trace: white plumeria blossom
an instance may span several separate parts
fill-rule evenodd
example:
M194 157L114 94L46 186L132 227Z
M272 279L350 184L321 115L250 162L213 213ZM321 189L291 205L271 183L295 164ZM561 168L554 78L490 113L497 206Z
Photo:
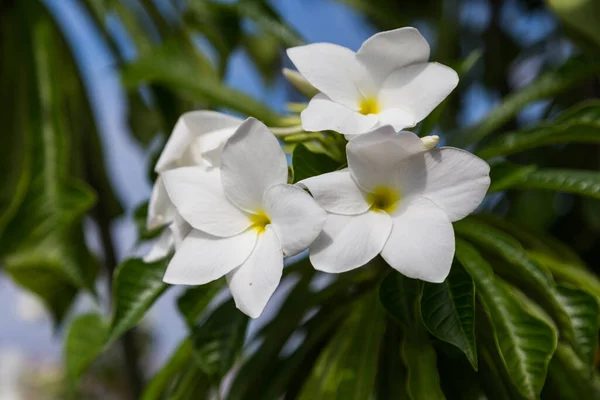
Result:
M452 222L462 219L476 209L483 199L490 185L489 166L486 162L466 151L450 147L428 148L429 141L422 142L415 134L405 131L397 134L391 126L384 126L350 141L347 147L348 168L303 180L299 184L309 190L320 205L328 211L329 216L321 234L310 248L310 259L315 269L332 273L338 273L358 268L380 254L389 265L408 277L431 282L443 282L448 275L454 254L455 243Z
M183 240L169 264L164 277L165 282L173 284L198 285L207 283L225 276L237 307L252 318L259 316L280 282L283 268L283 257L296 254L304 250L317 238L327 218L327 214L310 195L296 186L287 184L288 170L286 157L277 140L264 124L249 117L228 140L222 152L220 169L207 170L201 167L187 167L170 170L163 173L165 187L178 213L193 229Z
M219 168L222 150L227 140L243 122L241 119L218 112L202 110L185 113L180 117L155 166L155 170L158 174L151 196L148 209L147 228L151 230L165 225L169 225L156 240L152 248L144 258L145 262L152 262L166 257L174 248L178 246L191 229L185 221L178 217L174 206L168 196L162 180L162 173L175 168L186 166L198 166L206 169Z
M321 92L312 98L308 106L301 114L303 128L307 131L333 130L350 136L364 133L377 126L392 125L396 131L414 126L424 118L451 93L458 83L458 76L454 70L439 63L429 62L430 50L428 43L416 28L407 27L376 34L365 41L356 53L344 47L329 43L317 43L287 49L288 56L306 80Z

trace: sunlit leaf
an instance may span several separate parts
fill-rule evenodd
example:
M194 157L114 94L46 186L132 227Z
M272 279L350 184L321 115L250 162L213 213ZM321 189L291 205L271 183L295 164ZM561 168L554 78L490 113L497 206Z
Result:
M486 159L498 156L504 156L542 146L565 143L600 143L600 102L595 101L576 106L560 115L555 120L549 121L525 130L503 134L496 137L475 153L479 156Z
M533 315L519 303L506 287L504 283L495 276L490 266L481 256L475 248L462 240L458 239L456 243L456 252L458 259L472 277L475 283L478 297L488 310L494 328L496 345L501 355L504 365L514 383L522 395L530 399L537 398L542 389L547 373L548 364L556 348L557 342L557 335L554 329L543 320Z
M66 337L64 352L67 374L69 382L72 386L76 386L79 380L85 371L103 350L108 329L108 325L99 314L86 314L78 317L72 322Z
M162 281L168 260L163 260L148 264L139 259L130 259L118 266L113 279L114 303L114 309L108 341L113 341L117 339L124 333L136 325L154 303L164 292L169 286Z
M157 373L153 376L144 390L141 400L159 400L167 391L177 376L188 368L193 357L193 345L190 339L185 339L178 347Z

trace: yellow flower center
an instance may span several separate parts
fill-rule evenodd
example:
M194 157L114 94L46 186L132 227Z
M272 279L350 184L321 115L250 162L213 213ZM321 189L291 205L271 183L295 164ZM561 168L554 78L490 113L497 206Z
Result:
M250 216L251 225L251 229L255 230L260 234L264 233L267 225L271 224L271 221L267 214L261 209L259 212Z
M360 113L364 115L374 114L378 114L380 111L380 106L376 98L371 96L367 97L363 97L359 104L360 109Z
M396 189L391 188L384 186L378 186L371 192L367 196L367 200L372 203L371 209L375 211L384 211L388 213L391 213L396 210L401 197L400 191Z

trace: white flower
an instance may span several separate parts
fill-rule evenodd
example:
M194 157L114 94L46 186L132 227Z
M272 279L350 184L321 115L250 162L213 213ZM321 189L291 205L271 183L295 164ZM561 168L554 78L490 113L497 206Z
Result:
M176 218L176 211L166 192L161 175L171 169L186 166L199 166L207 169L219 167L223 146L227 140L241 124L242 120L222 113L211 111L196 111L183 114L179 119L156 164L155 170L159 175L155 183L150 200L148 209L147 228L154 229L169 224L169 227L164 230L154 243L152 248L144 258L145 262L152 262L163 258L168 255L179 242L176 238L189 233L190 227L180 218Z
M310 260L316 269L327 272L339 273L362 266L379 254L391 266L406 276L432 282L442 282L449 272L454 253L454 233L451 223L467 216L480 204L490 184L488 163L470 153L459 149L446 147L427 150L423 142L412 132L396 133L391 126L385 126L351 140L346 148L349 168L306 179L299 184L309 189L314 197L330 214L321 234L310 248Z
M223 150L220 169L206 170L200 167L186 167L168 171L163 174L166 189L178 212L193 228L177 250L168 267L164 279L166 283L194 285L204 284L226 275L230 290L238 308L253 318L258 317L278 285L282 274L284 256L296 254L307 248L319 234L328 214L317 204L311 196L298 187L287 184L288 170L286 157L272 133L260 121L250 118L241 125L227 142Z
M299 71L320 93L315 96L301 115L303 127L306 131L332 130L348 135L357 135L368 131L377 126L390 124L398 131L404 128L414 126L428 115L457 85L458 77L455 71L446 66L428 61L430 53L429 45L417 29L408 27L376 34L365 41L357 53L338 45L327 43L317 43L288 49L287 54Z

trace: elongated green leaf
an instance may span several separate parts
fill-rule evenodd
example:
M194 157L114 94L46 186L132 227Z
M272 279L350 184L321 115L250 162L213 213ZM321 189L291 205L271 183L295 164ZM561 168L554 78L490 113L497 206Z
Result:
M334 171L340 168L341 164L328 156L323 154L311 152L307 147L302 144L300 144L295 147L292 157L292 165L294 173L294 183L304 179Z
M519 243L507 234L489 226L479 223L472 219L465 219L455 225L456 232L460 235L495 253L509 263L497 269L509 276L527 290L554 318L558 324L561 334L585 357L589 350L589 340L578 332L577 326L580 322L579 312L574 312L575 303L580 302L587 303L590 308L595 299L583 292L569 292L576 299L571 299L559 290L548 271L539 264L529 257L527 253Z
M235 307L233 300L229 300L219 307L204 321L193 328L192 339L194 346L195 359L203 372L209 376L221 379L229 370L232 366L236 358L241 351L244 341L247 324L249 318Z
M528 190L535 189L548 190L571 193L590 197L600 199L600 172L562 169L539 169L535 166L520 166L504 163L493 165L490 174L492 181L490 188L490 192L499 191L510 189L523 189Z
M0 88L0 108L3 114L3 144L0 150L0 171L2 171L3 181L0 191L0 239L5 226L13 216L24 197L30 180L31 156L30 135L31 131L27 108L30 91L29 86L33 83L28 79L15 79L15 77L27 70L25 64L28 60L27 48L21 45L19 40L20 36L19 21L15 11L0 13Z
M224 287L225 283L224 278L207 284L189 288L182 295L178 297L177 301L178 309L185 319L190 328L196 324L197 320L217 293Z
M75 388L80 378L88 367L97 357L103 350L108 329L108 325L99 314L86 314L78 317L72 322L66 337L64 352L67 374L70 384Z
M584 363L591 367L592 366L598 345L598 335L600 328L600 307L596 298L586 292L579 290L563 286L558 288L558 293L561 303L567 311L572 322L573 330L573 347Z
M569 400L592 399L600 398L600 378L596 371L591 371L588 364L582 361L570 346L560 343L558 347L549 367L549 375L551 379L551 387L554 392L553 398L564 400Z
M421 311L425 325L432 334L442 340L452 344L462 350L475 370L477 370L477 356L475 340L475 288L471 276L465 272L461 264L455 263L452 267L450 274L443 283L424 283L421 301Z
M445 397L441 389L437 366L435 350L429 340L421 314L419 281L407 278L397 272L393 271L382 281L379 291L379 299L389 313L399 321L402 327L403 335L401 347L401 356L407 372L406 389L410 399L444 399Z
M94 279L98 265L85 244L82 226L83 215L94 205L95 196L88 186L70 175L77 170L78 160L69 151L73 141L69 122L61 112L70 93L61 83L62 73L61 66L65 50L58 31L51 18L39 2L20 2L14 8L18 14L20 61L13 56L1 62L24 62L12 78L15 82L26 81L24 88L18 89L21 114L18 118L25 123L17 134L24 136L28 142L31 159L30 172L32 177L25 196L18 189L16 196L20 203L18 208L10 208L8 215L12 217L5 227L0 246L0 259L9 274L23 286L39 295L50 309L57 323L61 320L75 294L77 288L84 288L94 292ZM38 281L26 276L35 272L44 277ZM50 293L51 288L65 290L58 293ZM17 157L20 150L15 147L14 152Z
M352 313L325 349L315 364L312 374L304 386L300 399L368 399L373 391L377 369L378 348L385 329L385 313L374 293L356 304Z
M500 280L494 274L490 266L473 247L459 238L456 243L456 255L461 263L474 280L478 296L490 314L495 334L495 341L502 358L504 365L521 394L527 398L533 399L539 396L547 374L548 364L556 348L557 342L557 335L554 329L543 320L534 316L520 304Z
M263 32L270 34L280 40L285 47L291 47L303 45L304 41L297 32L285 23L270 4L264 0L243 0L232 5L241 16L249 18L253 20Z
M597 100L576 106L560 115L555 120L542 123L535 127L520 131L503 134L492 140L475 153L485 159L500 156L504 156L542 146L565 143L600 143L600 104Z
M406 392L406 369L400 356L401 344L401 331L398 325L388 319L386 326L386 330L379 349L379 364L377 374L377 379L375 387L376 391L376 400L382 400L395 399L402 400L410 398Z
M182 342L171 356L150 381L144 390L141 400L160 400L178 375L189 365L193 355L193 345L191 340L185 338Z
M572 59L556 70L549 71L541 75L534 81L518 91L514 92L505 98L502 103L491 112L480 122L462 133L451 138L451 143L459 147L465 147L486 137L510 120L528 104L537 100L546 99L565 91L577 84L592 79L600 73L600 62L596 59L581 59Z
M556 13L570 28L575 30L595 44L597 51L600 51L600 5L597 1L591 0L548 0L548 4Z
M547 254L538 252L529 252L530 257L534 259L542 265L549 269L556 278L560 281L566 282L591 294L600 300L600 281L596 275L591 271L573 262L562 261L554 257L548 256Z
M244 114L252 116L271 126L277 126L281 124L282 119L265 105L245 94L227 87L214 78L200 76L196 63L174 43L168 42L142 56L132 63L122 67L122 82L129 88L134 89L145 83L159 83L167 85L170 89L175 90L181 95L193 101L201 101L215 107L226 107Z
M167 263L166 259L148 265L139 259L129 259L120 265L115 272L113 283L114 299L114 309L108 341L111 342L117 339L124 333L133 327L140 321L147 311L169 286L162 281Z

